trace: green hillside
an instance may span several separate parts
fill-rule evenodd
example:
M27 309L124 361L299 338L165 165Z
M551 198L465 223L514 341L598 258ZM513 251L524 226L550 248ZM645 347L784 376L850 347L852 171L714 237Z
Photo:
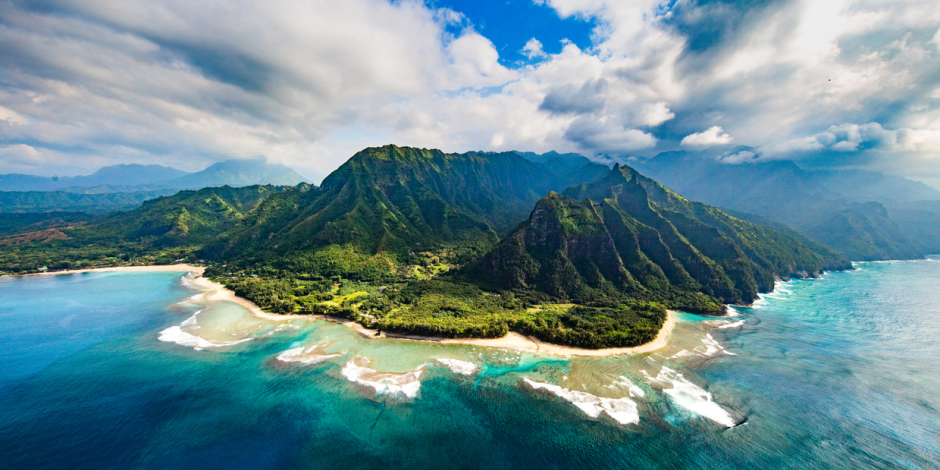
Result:
M890 218L887 210L878 203L866 203L862 204L853 204L848 208L832 215L804 231L806 235L830 247L852 259L864 261L899 259L914 259L923 258L924 254L931 247L919 245L900 229L898 223ZM912 227L908 233L915 233L917 228L927 226L930 219L926 217Z
M0 191L0 213L21 213L50 211L54 210L59 211L84 212L96 214L128 209L138 206L144 201L158 197L173 194L177 190L153 190L155 191L123 192L92 194L60 191L27 191L23 192L9 191Z
M174 195L150 200L133 210L74 222L64 222L34 231L0 238L0 270L14 272L31 271L43 266L53 269L72 267L79 265L106 265L135 260L139 263L147 262L168 263L190 254L232 227L260 204L263 199L281 189L273 186L253 186L241 188L208 188L197 191L182 191Z
M446 154L442 151L390 146L362 150L325 179L320 187L306 191L289 191L268 199L235 229L204 250L205 256L214 259L237 259L245 265L268 264L280 270L331 276L337 275L365 280L376 280L395 275L402 267L418 263L422 257L434 257L444 263L463 263L480 255L492 246L520 220L524 219L537 199L558 186L556 177L513 153L484 153Z
M529 220L469 270L488 285L505 289L530 289L564 301L592 303L604 298L635 298L660 302L674 307L700 311L718 311L723 303L751 302L757 293L771 291L775 278L816 277L822 270L849 268L850 264L832 251L819 246L813 250L790 235L734 218L713 207L689 201L627 167L617 166L604 180L567 189L564 196L553 193L540 200Z

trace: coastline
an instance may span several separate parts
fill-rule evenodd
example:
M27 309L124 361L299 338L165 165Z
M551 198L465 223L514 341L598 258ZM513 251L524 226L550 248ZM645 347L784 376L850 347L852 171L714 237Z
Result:
M185 272L195 272L201 276L205 269L204 267L185 264L175 264L171 265L128 266L77 269L73 270L49 271L38 273L16 274L4 274L3 277L40 276L73 274L93 272L122 272L145 271Z
M533 337L525 336L516 332L510 332L502 338L486 339L446 339L440 342L448 344L463 344L487 347L497 347L523 350L565 357L577 356L582 357L602 357L652 352L666 347L670 336L676 324L675 311L668 309L666 321L654 340L639 346L632 347L597 349L588 349L559 345L543 342Z
M259 318L275 321L285 321L295 319L310 319L332 321L354 329L366 337L405 340L438 342L444 344L459 344L521 350L564 357L578 356L585 357L602 357L652 352L666 347L670 336L676 323L675 311L667 309L667 318L654 341L635 347L613 348L593 350L545 343L535 338L525 336L516 332L510 332L502 338L481 339L465 338L440 338L409 335L388 334L367 328L356 322L322 315L276 314L266 312L249 300L238 297L235 293L221 285L201 276L193 280L193 285L211 293L206 296L206 300L234 302L246 308Z
M275 314L267 312L251 301L237 296L233 291L220 284L203 277L204 267L185 264L169 265L137 266L94 268L25 274L19 276L59 275L92 272L119 272L148 271L188 272L196 275L191 282L193 286L207 293L205 301L226 301L236 303L247 309L258 318L274 321L286 321L296 319L307 319L331 321L354 329L366 337L421 341L431 341L446 344L458 344L487 347L514 349L563 357L601 357L653 352L667 346L668 340L676 323L675 311L667 309L667 317L663 326L653 341L636 347L597 349L586 349L545 343L535 338L512 332L501 338L478 339L468 338L442 338L390 334L367 328L356 322L320 315Z

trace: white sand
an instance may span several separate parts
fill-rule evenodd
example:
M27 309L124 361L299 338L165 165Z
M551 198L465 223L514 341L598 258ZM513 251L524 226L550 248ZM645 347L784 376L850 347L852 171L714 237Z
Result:
M665 324L655 339L649 343L635 347L596 349L587 349L550 344L512 331L502 338L488 339L448 339L424 337L411 335L392 335L388 337L405 340L435 341L447 344L464 344L485 347L516 349L564 357L578 356L599 357L652 352L664 348L675 325L675 312L668 309ZM190 272L195 275L192 285L206 292L205 300L234 302L246 308L259 318L275 321L283 321L300 318L333 321L357 330L366 337L387 337L384 333L364 327L359 323L318 315L274 314L266 312L249 300L239 297L232 291L219 284L201 276L206 268L184 264L171 265L98 268L40 273L34 275L51 275L90 272L119 271L165 271Z

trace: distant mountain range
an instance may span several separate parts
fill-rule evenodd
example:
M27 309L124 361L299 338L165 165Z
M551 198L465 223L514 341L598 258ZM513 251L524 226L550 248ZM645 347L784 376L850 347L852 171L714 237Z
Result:
M229 160L217 163L199 172L190 173L168 167L157 165L124 164L105 167L90 175L71 177L45 177L17 174L0 175L0 191L15 192L40 191L58 191L78 193L106 193L150 191L172 189L178 190L220 186L238 187L263 184L280 185L295 185L306 180L293 170L283 165L267 163L264 159L247 159L245 160Z
M855 260L874 260L922 258L924 254L940 252L940 223L920 206L940 199L940 191L922 183L895 176L863 171L807 171L790 161L732 164L722 163L706 152L683 152L663 153L651 159L633 162L639 170L687 197L734 211L737 216L753 221L759 218L787 225L818 242L835 249L847 258Z
M262 185L293 186L305 181L303 177L285 165L271 164L262 159L230 160L217 163L199 172L189 173L163 166L130 164L105 167L88 176L54 178L14 174L0 175L0 213L10 213L41 212L54 210L87 212L93 214L122 210L137 206L149 199L173 194L178 191L227 186L238 187Z

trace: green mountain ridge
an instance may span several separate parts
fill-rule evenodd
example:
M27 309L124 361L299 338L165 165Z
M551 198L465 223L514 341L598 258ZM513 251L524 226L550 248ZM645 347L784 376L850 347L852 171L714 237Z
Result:
M938 192L927 185L899 177L870 172L844 170L806 171L791 161L777 161L730 164L720 162L714 154L707 152L666 152L646 161L638 161L639 167L644 173L690 198L714 205L756 215L774 222L786 224L815 241L835 249L846 258L857 261L922 258L930 245L930 234L916 229L916 224L905 224L903 230L884 210L883 204L903 204L909 198L927 197Z
M811 249L792 236L734 218L713 207L689 201L629 168L617 166L603 180L570 188L562 195L553 193L540 200L527 221L469 270L490 286L506 289L533 289L558 298L586 302L599 297L626 297L657 301L674 307L698 311L718 311L722 303L747 303L755 299L758 292L769 292L777 278L815 277L823 270L850 268L850 264L832 251L818 245Z
M380 277L392 274L397 266L413 260L415 252L435 251L452 262L462 262L485 251L524 216L538 198L558 185L556 177L513 153L484 153L446 154L438 150L387 146L360 151L325 179L319 188L303 191L288 191L268 200L236 229L205 249L206 256L214 259L235 258L254 260L280 259L279 266L302 272L321 270L335 275ZM328 258L340 255L357 260L349 266L333 262Z

